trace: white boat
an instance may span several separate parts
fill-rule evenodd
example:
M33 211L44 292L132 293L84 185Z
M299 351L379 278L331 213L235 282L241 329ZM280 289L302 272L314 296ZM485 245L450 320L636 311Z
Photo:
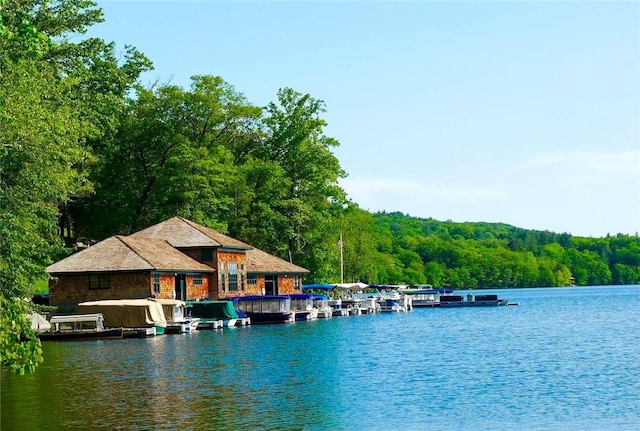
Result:
M123 338L123 328L109 328L105 329L103 315L99 313L92 313L90 314L68 315L62 315L52 316L50 322L50 329L38 332L37 335L42 340L85 340L108 339L119 339Z
M403 295L411 297L412 307L420 308L423 307L436 307L440 305L440 297L452 293L453 289L434 289L432 285L427 284L425 285L418 285L405 289L399 290Z
M324 295L319 295L315 294L317 295L313 295L313 305L316 310L317 308L317 318L329 318L333 317L333 309L329 305L328 300L329 302L328 296Z
M377 313L381 311L380 305L378 302L376 297L368 297L364 298L361 298L359 304L362 314L372 314Z
M360 304L361 300L359 298L351 297L341 299L342 303L342 307L347 311L350 316L363 314Z
M329 299L327 304L331 307L332 311L332 316L335 317L349 316L349 311L346 309L342 307L342 300L339 298L335 298L333 299Z
M200 319L196 317L190 317L186 315L186 303L183 301L172 299L163 299L153 298L152 300L160 304L162 307L167 325L165 329L165 333L181 333L192 332L197 330Z
M411 310L410 302L410 298L402 296L398 294L394 295L384 296L380 297L377 302L380 307L381 312L406 312Z
M204 301L191 301L187 302L187 306L188 314L192 317L196 317L200 319L198 329L217 329L227 327L246 326L250 324L250 318L246 317L241 317L238 312L234 307L233 302L228 300L208 300Z
M318 309L314 307L314 295L301 293L303 294L294 294L288 295L291 299L291 310L295 312L295 321L314 320L318 318Z

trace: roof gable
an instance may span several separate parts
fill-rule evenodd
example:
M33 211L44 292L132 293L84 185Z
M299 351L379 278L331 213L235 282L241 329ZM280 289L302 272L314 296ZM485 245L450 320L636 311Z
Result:
M308 273L309 270L294 264L258 249L254 248L246 252L247 260L247 268L248 272L265 273Z
M139 239L128 237L120 237L118 238L137 254L147 261L154 269L161 270L174 270L208 272L214 271L211 267L196 260L190 257L171 246L166 240L148 239Z
M209 272L214 271L210 267L198 262L175 249L164 240L150 240L140 241L128 237L118 236L113 236L53 264L45 269L49 274L64 273L104 272L119 271L166 270Z
M136 238L163 239L170 243L173 247L180 248L203 247L227 247L248 250L251 246L214 230L203 226L181 217L174 217L130 235L130 237Z

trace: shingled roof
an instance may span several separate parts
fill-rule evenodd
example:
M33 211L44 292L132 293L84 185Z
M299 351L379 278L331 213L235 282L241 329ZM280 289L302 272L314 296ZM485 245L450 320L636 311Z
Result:
M309 273L309 270L291 263L258 249L254 248L246 252L247 260L247 268L248 272L259 273Z
M172 247L167 241L158 239L139 239L123 236L113 236L47 267L46 271L51 274L97 272L150 270L181 271L214 272L212 268L193 259Z
M202 247L219 247L247 250L253 248L247 244L211 229L203 226L181 217L174 217L130 235L130 237L137 238L163 239L169 242L173 246L179 248Z
M267 253L243 242L181 217L174 217L135 233L130 236L138 239L147 238L167 240L172 246L179 248L202 247L220 247L246 250L247 260L247 268L249 272L264 273L308 273L308 270Z

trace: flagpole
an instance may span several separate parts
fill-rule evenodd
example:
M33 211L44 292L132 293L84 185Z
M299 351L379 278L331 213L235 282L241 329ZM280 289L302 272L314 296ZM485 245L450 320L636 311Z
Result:
M340 250L340 263L341 279L341 283L344 283L344 271L343 252L343 248L342 229L340 232L340 238L339 242Z

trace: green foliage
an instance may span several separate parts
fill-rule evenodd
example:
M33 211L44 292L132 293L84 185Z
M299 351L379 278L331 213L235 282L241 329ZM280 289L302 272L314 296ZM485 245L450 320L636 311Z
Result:
M3 369L7 369L17 374L23 375L34 371L39 363L43 362L42 351L40 341L35 334L31 327L31 323L27 316L32 312L25 301L20 299L8 299L0 294L0 360Z
M175 215L185 216L198 222L225 229L234 198L235 160L243 158L231 150L246 151L254 121L260 114L260 109L250 106L241 94L219 77L195 76L190 92L176 86L161 86L155 89L137 88L137 98L128 101L127 108L120 118L120 127L111 139L103 140L98 153L100 160L93 168L91 177L96 186L96 193L77 204L81 209L76 218L76 229L85 235L100 239L113 234L126 234Z
M378 268L377 274L386 274L375 283L415 283L423 278L417 275L417 269L421 267L425 282L438 286L447 285L459 288L565 286L575 283L579 285L624 284L640 283L637 260L640 256L638 237L622 235L605 238L582 238L564 234L520 229L505 224L440 222L432 219L418 219L398 213L379 213L374 215L375 225L375 241L379 253L390 257L380 260L380 265L391 265L395 273L386 268ZM358 278L366 280L363 273Z
M95 161L92 145L117 129L117 115L124 106L125 96L142 71L150 67L150 62L134 48L127 46L123 61L118 62L114 45L95 38L76 38L90 26L102 21L102 12L93 1L79 0L0 0L0 293L3 297L3 366L22 372L32 370L39 361L39 342L29 333L21 316L24 311L19 298L29 297L37 290L38 280L45 278L44 267L63 251L58 227L66 224L68 202L93 191L87 168ZM66 210L59 218L60 207Z
M69 96L68 87L56 84L51 71L30 62L21 61L6 68L0 79L0 280L0 288L3 294L11 297L20 295L39 278L43 278L43 266L49 262L50 256L59 251L59 240L56 234L58 203L65 200L67 196L83 187L84 177L72 167L88 156L79 142L87 129L82 120L74 113L75 105Z

